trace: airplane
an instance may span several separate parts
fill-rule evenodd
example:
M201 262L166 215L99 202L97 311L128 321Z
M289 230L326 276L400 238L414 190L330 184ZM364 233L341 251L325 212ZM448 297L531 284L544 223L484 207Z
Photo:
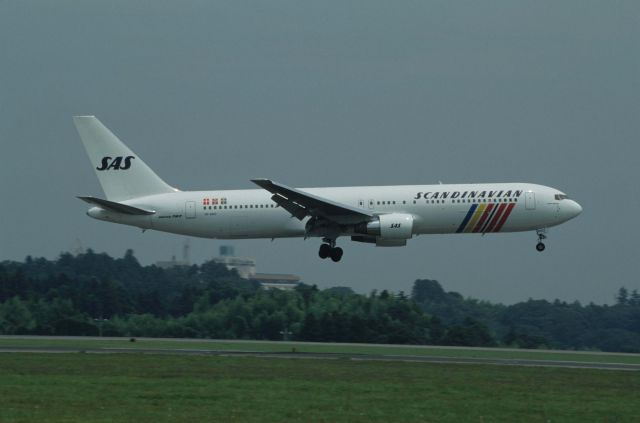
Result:
M579 215L583 208L564 193L551 187L528 183L492 183L306 188L294 188L269 179L252 179L259 189L191 191L181 191L169 185L163 180L94 116L74 116L74 122L106 198L83 196L77 197L92 206L86 214L96 219L140 228L190 236L217 239L250 239L263 238L318 237L323 240L318 253L320 258L340 262L344 251L335 245L339 237L349 237L352 241L372 244L382 247L405 246L412 237L424 234L492 234L535 230L538 237L537 251L544 251L547 228L561 224Z

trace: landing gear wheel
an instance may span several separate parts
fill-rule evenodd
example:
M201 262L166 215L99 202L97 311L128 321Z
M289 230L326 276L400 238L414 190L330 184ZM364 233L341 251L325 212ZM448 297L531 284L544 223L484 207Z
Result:
M341 259L343 255L343 251L342 248L338 247L331 249L331 255L330 253L331 259L335 262L339 262Z
M318 254L321 259L325 259L331 255L332 251L333 250L329 244L322 244L319 249L319 253Z
M536 231L538 238L538 242L536 246L536 251L541 252L545 250L545 245L543 242L546 238L547 240L546 232L546 228L542 228L537 230Z

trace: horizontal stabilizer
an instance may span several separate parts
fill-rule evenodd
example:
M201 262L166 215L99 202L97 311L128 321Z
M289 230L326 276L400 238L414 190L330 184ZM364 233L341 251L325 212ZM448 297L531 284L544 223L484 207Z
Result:
M104 209L115 212L124 214L133 215L150 215L155 214L155 211L152 211L139 208L116 202L98 198L94 197L77 197L80 199L90 204L95 205Z

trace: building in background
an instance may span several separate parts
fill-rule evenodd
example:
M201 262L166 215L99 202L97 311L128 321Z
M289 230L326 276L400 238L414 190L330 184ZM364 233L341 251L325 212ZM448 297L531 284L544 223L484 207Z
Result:
M242 279L251 279L256 272L256 262L254 258L240 257L236 257L234 247L232 246L220 246L220 255L212 260L215 263L224 265L229 270L235 270Z
M256 260L252 258L235 256L235 249L231 246L220 246L220 256L212 260L216 263L225 265L228 270L236 270L238 274L241 278L255 281L260 283L263 288L270 289L293 290L300 282L300 276L289 274L280 274L256 273Z
M156 262L156 266L163 269L167 269L179 266L187 266L185 267L191 266L190 257L190 245L189 240L190 239L186 238L183 245L182 260L177 260L175 255L173 255L171 260L167 261L160 261Z
M278 274L256 273L249 279L259 282L263 288L268 289L293 290L300 282L300 277L296 275L288 274Z
M235 256L235 250L233 246L224 245L219 248L220 255L212 259L213 262L223 265L229 270L235 270L241 278L258 282L264 289L270 289L293 290L300 282L301 278L297 275L276 273L272 274L268 273L256 273L256 259L247 257L239 257ZM157 266L164 269L179 266L191 266L189 258L190 246L187 238L183 248L183 260L176 260L174 255L170 261L161 261L155 262Z

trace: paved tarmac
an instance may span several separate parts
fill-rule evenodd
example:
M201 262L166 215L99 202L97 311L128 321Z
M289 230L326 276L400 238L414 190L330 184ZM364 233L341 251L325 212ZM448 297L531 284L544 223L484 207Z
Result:
M640 364L587 362L548 360L484 358L472 357L421 356L411 355L365 354L337 353L295 352L288 351L276 352L236 351L200 349L172 349L150 348L97 348L57 347L45 346L47 347L1 346L0 353L78 353L111 354L133 353L144 354L193 355L205 356L282 358L291 359L345 359L355 361L377 361L416 362L450 364L470 364L526 366L564 368L640 371Z
M139 341L162 341L188 343L199 343L246 344L299 345L337 346L340 347L348 346L359 347L378 347L402 349L445 349L456 350L489 351L522 352L527 350L515 348L474 347L460 346L421 345L407 344L389 344L355 343L319 342L305 341L279 341L257 340L204 339L196 338L164 338L134 337ZM131 338L125 337L69 336L35 335L0 335L0 340L51 340L55 341L64 340L93 341L127 341ZM581 354L594 355L637 356L640 354L611 352L560 350L552 350L536 349L535 352L548 352L556 354Z

